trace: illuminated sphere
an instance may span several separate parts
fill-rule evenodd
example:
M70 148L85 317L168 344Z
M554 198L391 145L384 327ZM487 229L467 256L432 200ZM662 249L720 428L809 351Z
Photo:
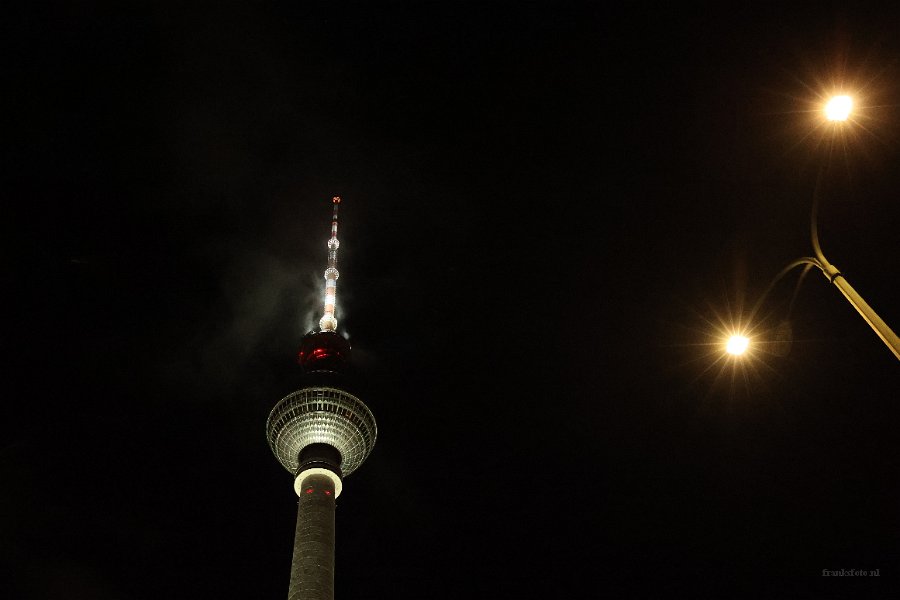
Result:
M734 335L729 338L726 345L726 351L731 354L736 355L740 355L747 351L749 344L749 340L747 337L739 335Z
M374 417L364 403L355 396L343 390L326 386L315 386L296 391L282 399L272 410L267 421L267 436L271 449L284 468L295 474L299 467L299 453L308 446L317 443L327 444L338 450L342 460L340 466L343 477L347 476L361 465L373 449L377 435L377 429Z
M304 336L297 355L298 363L315 384L296 391L283 398L272 410L267 420L267 435L271 449L283 466L295 475L300 466L299 453L312 444L326 444L336 449L341 455L339 476L347 476L362 464L373 448L377 434L375 419L371 412L358 397L334 385L346 371L351 349L350 344L344 337L334 331L313 331Z
M831 121L846 121L848 118L853 106L853 102L851 97L846 95L840 95L832 98L826 103L825 110L826 118Z

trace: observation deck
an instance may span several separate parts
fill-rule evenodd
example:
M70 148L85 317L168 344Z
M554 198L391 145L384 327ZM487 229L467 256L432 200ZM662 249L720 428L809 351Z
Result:
M296 475L299 467L299 454L305 447L315 443L326 443L339 451L342 459L340 467L343 476L347 476L361 465L373 449L377 434L377 428L374 417L364 403L355 396L338 388L323 386L312 386L295 391L279 401L270 413L267 422L267 436L271 449L284 468Z

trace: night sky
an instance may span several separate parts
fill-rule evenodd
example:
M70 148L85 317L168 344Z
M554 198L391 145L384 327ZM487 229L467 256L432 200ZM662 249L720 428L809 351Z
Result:
M791 260L811 253L808 217L815 193L821 199L820 228L824 253L893 328L900 331L900 11L826 4L799 8L752 3L706 8L520 3L247 3L244 7L164 8L154 2L107 6L86 2L5 10L4 241L5 367L0 454L0 597L18 599L286 598L296 511L292 480L271 454L264 435L268 410L302 383L293 353L319 315L332 195L343 196L338 317L380 431L373 455L346 482L337 509L336 597L344 599L742 597L894 597L900 588L900 364L822 274L792 272L773 289L750 324L755 345L742 361L723 357L723 331L744 322L774 276ZM857 94L858 112L842 127L824 124L819 103L840 89ZM882 577L822 577L822 570L879 569Z

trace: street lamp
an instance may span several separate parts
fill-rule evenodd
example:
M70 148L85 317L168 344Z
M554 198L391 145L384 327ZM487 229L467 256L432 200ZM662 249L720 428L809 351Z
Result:
M819 195L815 192L812 205L810 230L814 256L810 257L802 257L788 264L773 280L756 305L751 313L751 320L760 307L762 302L777 282L792 269L801 265L805 267L804 275L812 266L818 268L829 281L833 283L900 361L900 339L854 289L839 270L827 260L823 253L819 242L817 222ZM842 95L831 98L826 104L824 112L827 119L831 121L846 121L849 117L853 104L852 100L849 96Z

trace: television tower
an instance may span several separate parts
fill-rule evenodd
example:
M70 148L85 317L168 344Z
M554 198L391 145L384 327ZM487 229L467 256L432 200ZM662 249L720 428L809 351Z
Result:
M325 271L324 313L319 322L319 330L304 335L296 360L302 368L304 387L290 394L277 403L267 419L267 436L271 449L281 464L294 475L294 489L299 497L298 513L288 596L289 600L334 600L335 502L342 489L342 479L358 468L370 453L376 440L377 429L373 414L361 400L344 389L343 380L347 369L350 352L350 343L336 332L337 324L335 316L338 240L337 236L339 197L334 197L331 236L328 242L328 265Z

